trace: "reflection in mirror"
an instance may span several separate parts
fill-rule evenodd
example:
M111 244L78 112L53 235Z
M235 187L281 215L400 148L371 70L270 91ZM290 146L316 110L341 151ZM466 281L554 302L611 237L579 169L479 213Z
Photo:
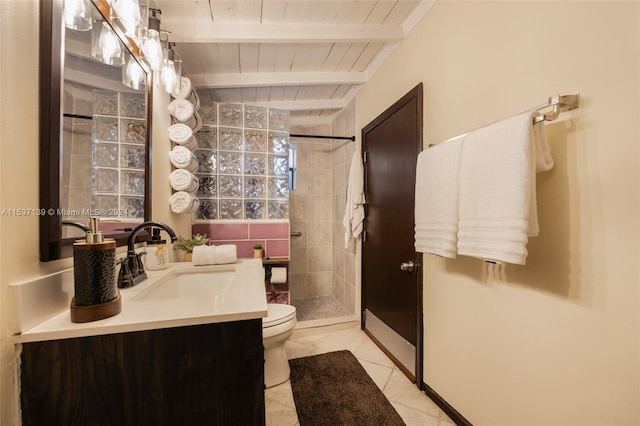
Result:
M45 181L41 180L41 204L46 207L47 214L41 218L41 260L46 261L71 255L70 247L74 240L84 235L81 227L74 224L86 225L90 216L100 216L101 229L106 235L116 239L120 245L124 244L131 228L148 218L150 201L146 196L149 180L147 172L150 117L146 89L150 84L143 84L148 78L129 50L131 40L126 47L93 3L91 17L92 28L72 29L62 25L61 1L42 0L41 5L41 40L50 50L50 76L46 76L44 65L41 77L49 79L50 85L41 84L42 97L45 104L41 115L41 153L41 168ZM56 65L56 37L59 55L60 46L64 46L64 60ZM127 74L127 70L136 71L142 78ZM43 93L50 88L52 93ZM105 2L95 1L99 5Z

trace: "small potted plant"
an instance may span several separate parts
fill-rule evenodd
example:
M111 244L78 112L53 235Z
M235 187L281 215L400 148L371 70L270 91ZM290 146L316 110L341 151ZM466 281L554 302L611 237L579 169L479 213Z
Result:
M181 250L185 252L184 261L189 262L192 260L193 247L201 245L206 245L209 243L209 239L206 234L202 235L201 234L197 234L188 239L180 237L178 239L173 245L173 248L177 250Z
M258 243L254 245L254 258L263 258L264 256L264 250L261 244L259 243Z

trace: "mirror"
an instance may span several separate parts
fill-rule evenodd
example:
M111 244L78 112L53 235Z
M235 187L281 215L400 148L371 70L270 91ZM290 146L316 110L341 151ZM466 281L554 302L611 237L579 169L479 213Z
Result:
M126 244L130 229L143 221L149 220L151 214L149 165L150 159L151 99L151 75L145 71L145 83L140 90L134 90L122 84L122 66L108 65L92 57L92 31L95 46L101 31L110 31L114 28L105 17L110 17L110 7L106 0L93 0L94 29L86 31L72 30L64 26L62 0L41 0L40 31L40 241L41 262L72 256L72 243L85 235L77 224L86 225L89 216L100 216L102 229L106 237L114 238L119 246ZM130 54L135 60L139 59L139 50L134 41L126 37L116 27L114 39L124 54L125 67ZM144 63L138 62L144 71L149 70Z

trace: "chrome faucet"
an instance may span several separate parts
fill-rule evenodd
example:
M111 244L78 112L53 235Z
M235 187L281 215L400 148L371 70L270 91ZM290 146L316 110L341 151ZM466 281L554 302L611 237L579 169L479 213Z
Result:
M120 265L120 271L118 279L118 288L125 288L133 286L147 278L142 261L141 257L143 253L136 254L134 245L137 234L144 228L155 227L165 230L169 234L172 243L178 240L174 231L167 225L163 223L154 221L148 221L136 226L131 232L128 238L128 243L127 256L119 261Z

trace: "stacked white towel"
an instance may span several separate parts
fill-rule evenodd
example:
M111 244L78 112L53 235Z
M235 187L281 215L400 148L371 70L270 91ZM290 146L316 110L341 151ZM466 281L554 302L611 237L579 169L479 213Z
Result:
M235 263L237 260L237 249L236 245L222 245L218 246L210 245L203 245L194 247L192 255L192 263L195 265L214 265Z
M169 103L168 109L169 113L177 120L182 123L186 123L193 119L195 111L192 103L185 99L175 99Z
M526 261L528 237L538 235L536 195L536 171L547 171L554 166L541 123L532 126L532 119L537 110L532 110L471 132L465 137L460 160L458 254L492 260L524 265Z
M343 218L343 224L345 231L344 238L345 248L347 248L351 237L356 238L359 236L363 228L365 196L364 191L364 173L361 159L361 155L359 151L355 151L352 157L347 192L347 197L345 207L345 212Z
M182 76L180 78L180 85L178 87L174 87L171 94L174 99L186 99L191 94L192 90L192 85L191 81L188 77Z
M198 161L195 155L187 148L183 146L178 145L173 147L169 154L170 160L174 167L188 170L189 172L194 173L198 170Z
M176 144L184 146L192 151L196 149L198 145L192 130L189 126L183 123L177 123L170 126L168 130L169 135L169 139Z
M170 183L172 188L176 191L185 191L191 193L195 192L199 186L199 181L197 177L187 170L183 169L176 169L171 172L170 177Z
M170 207L172 212L177 214L188 213L196 212L200 205L199 199L192 194L188 192L184 191L177 191L171 195L169 202L170 202Z
M417 252L430 253L449 258L456 258L457 251L460 156L463 140L460 138L439 144L420 153L417 159L415 197L415 247Z

